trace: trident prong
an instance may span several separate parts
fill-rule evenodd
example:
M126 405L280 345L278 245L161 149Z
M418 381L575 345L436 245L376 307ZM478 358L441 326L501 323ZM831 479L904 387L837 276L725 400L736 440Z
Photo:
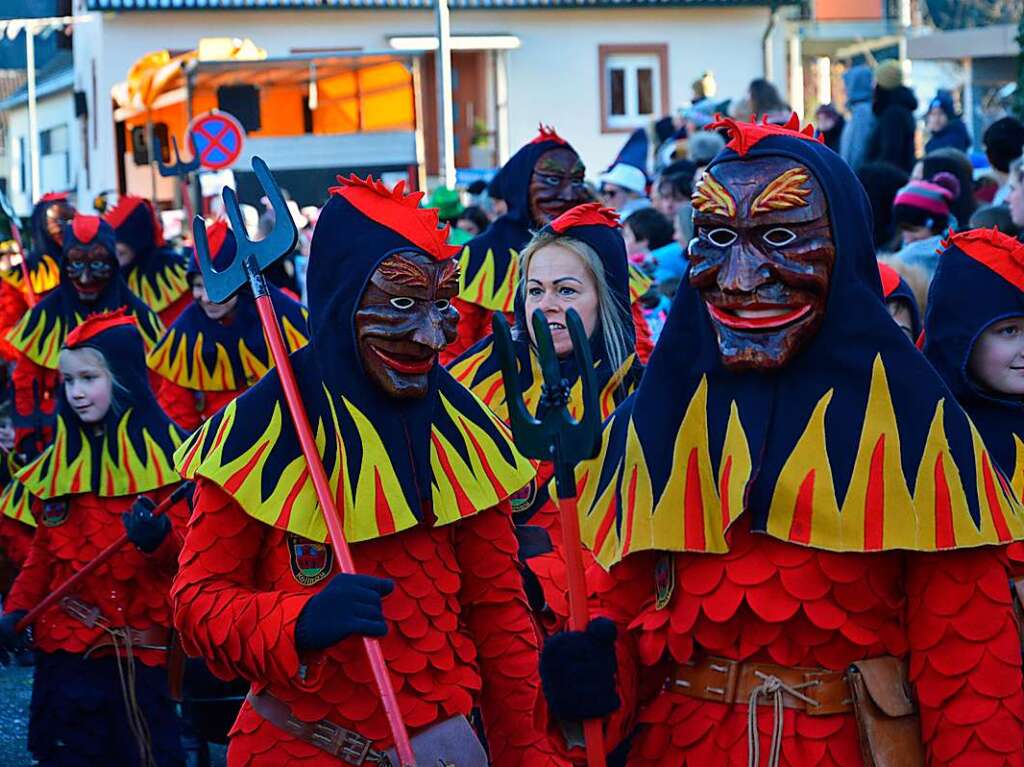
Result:
M184 178L199 169L200 165L198 156L194 156L191 161L183 161L180 156L178 144L175 136L171 136L172 147L175 163L168 165L162 161L162 143L159 136L153 135L153 154L156 160L160 177L177 177Z
M541 401L537 414L530 414L524 403L509 326L502 313L495 313L492 322L495 347L503 375L510 425L517 448L526 457L554 461L556 484L559 498L575 496L574 470L578 463L593 457L597 451L601 426L597 387L590 344L581 320L575 310L569 309L566 314L566 322L573 345L573 354L582 384L583 413L575 420L568 411L569 383L562 378L548 323L542 311L536 310L531 318L543 380Z
M219 271L214 268L203 218L197 215L193 221L193 236L206 291L211 301L221 304L257 275L262 279L262 272L282 256L293 251L298 239L298 232L282 193L264 161L256 155L252 160L252 168L272 207L275 217L273 229L262 240L254 241L248 237L235 191L227 186L222 193L225 211L237 242L237 254L228 266ZM258 286L253 284L254 294L259 294Z

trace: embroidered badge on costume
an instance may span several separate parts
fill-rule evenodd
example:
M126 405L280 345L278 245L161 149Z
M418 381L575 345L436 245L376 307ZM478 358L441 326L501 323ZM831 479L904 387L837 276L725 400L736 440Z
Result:
M56 527L61 525L67 520L69 513L69 505L67 501L62 499L55 500L43 501L42 506L41 521L44 526L49 527Z
M530 482L525 486L512 495L509 499L513 514L520 514L530 509L536 500L537 496L537 485L536 478L531 478Z
M329 576L332 570L333 562L333 549L325 544L312 541L293 534L288 534L287 539L291 569L296 581L302 585L307 586L315 585Z
M656 609L660 610L665 608L671 600L675 584L675 578L674 557L672 553L664 553L658 559L655 565Z

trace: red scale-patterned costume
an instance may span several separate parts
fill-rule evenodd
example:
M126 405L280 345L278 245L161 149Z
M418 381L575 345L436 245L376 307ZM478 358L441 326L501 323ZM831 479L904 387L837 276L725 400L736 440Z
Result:
M310 343L291 355L302 398L316 433L324 435L320 448L358 573L392 580L395 590L381 602L388 632L380 641L410 735L479 707L493 764L511 766L561 763L532 718L537 689L537 644L516 561L517 546L508 498L534 476L533 467L512 448L506 426L435 362L423 394L399 403L370 373L356 343L357 313L366 283L391 285L390 290L437 290L427 299L412 291L431 313L414 328L427 335L450 317L444 296L455 294L457 274L435 212L417 208L420 197L352 178L341 183L319 217L310 260ZM333 552L276 374L270 374L203 424L177 455L182 474L197 479L195 507L174 588L175 620L188 652L203 656L216 674L249 679L253 695L277 698L301 721L330 723L360 733L382 751L394 744L360 636L351 634L320 651L299 651L295 627L314 596L332 586ZM247 703L232 730L229 765L341 765L341 759L275 724ZM405 293L391 293L372 309L398 322ZM413 253L419 261L386 254Z
M663 689L666 657L682 664L701 654L789 666L843 670L853 661L885 655L909 658L910 677L917 695L930 765L1024 765L1020 735L1024 718L1019 641L1002 559L991 549L942 555L889 553L853 555L812 550L751 533L739 522L730 535L731 551L722 555L676 554L675 594L664 610L655 608L655 551L633 555L607 573L596 566L591 573L598 611L629 627L617 648L623 709L610 722L611 746L641 723L641 732L631 748L629 765L747 765L747 707L703 701ZM862 763L857 725L853 715L816 716L786 708L781 764L859 767ZM763 755L768 752L772 721L769 707L758 716Z
M49 526L41 521L32 542L27 559L7 598L4 611L30 610L52 590L67 580L100 552L124 533L120 515L130 508L136 496L100 497L91 492L69 497L63 521ZM103 617L114 627L130 626L139 629L172 626L169 592L188 514L187 503L181 502L171 507L172 531L152 554L146 555L130 545L123 546L112 558L79 584L73 595L86 604L100 608ZM59 651L80 654L106 636L100 627L89 628L55 604L34 623L35 648L48 654ZM153 667L166 664L167 651L140 648L133 651L140 661ZM172 488L165 488L149 494L156 502L167 496ZM36 501L36 518L44 519L41 501Z
M1024 708L1020 642L1008 587L1008 544L1024 539L1024 509L963 411L887 313L870 247L869 210L848 168L794 121L787 126L723 123L732 140L707 171L694 196L696 237L690 248L691 266L639 388L607 421L598 458L578 466L582 534L598 561L587 573L595 612L616 624L617 708L607 688L600 688L609 749L632 737L627 765L774 765L772 749L779 746L778 765L865 765L856 714L846 703L816 715L813 707L854 698L849 676L835 677L835 694L793 681L873 662L881 680L865 693L881 707L912 692L920 722L902 718L906 759L918 729L927 765L1024 765ZM823 274L817 326L803 337L737 310L773 295L772 308L791 298L814 311L809 293L790 293L792 264ZM588 711L560 692L565 681L546 664L545 689L561 711ZM544 661L578 640L611 641L600 623L585 634L550 638ZM771 226L786 237L782 246L760 236ZM733 667L740 681L731 689L724 675ZM901 663L912 690L904 692Z
M382 604L391 631L381 640L404 719L411 733L456 714L468 715L476 703L482 708L494 765L540 765L554 763L538 740L530 722L536 689L536 646L518 572L504 566L515 555L516 543L506 506L480 513L452 528L416 528L399 535L352 546L352 553L359 573L394 579L397 588ZM351 638L326 651L300 658L294 643L294 625L305 603L327 583L303 587L292 574L286 533L255 520L212 483L201 479L193 519L175 587L176 621L186 639L188 653L205 657L214 672L227 678L235 674L254 681L254 691L269 690L304 720L330 719L390 748L391 738L360 639ZM234 765L280 765L285 756L290 764L337 766L338 760L274 727L245 705L233 730L229 762Z

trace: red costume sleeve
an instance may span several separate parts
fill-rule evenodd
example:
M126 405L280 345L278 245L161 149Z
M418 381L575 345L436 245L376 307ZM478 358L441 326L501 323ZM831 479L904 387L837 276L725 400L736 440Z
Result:
M0 357L14 362L20 354L6 339L7 334L11 331L29 308L21 291L5 281L0 281Z
M517 540L514 533L509 504L505 502L495 510L487 510L459 523L455 532L456 552L463 579L460 595L464 620L477 648L481 675L484 681L480 702L492 764L496 767L561 764L545 737L533 725L533 711L539 687L537 671L537 640L516 562Z
M21 568L26 560L31 547L34 532L34 528L15 519L0 516L0 551L15 568Z
M458 334L456 340L447 346L440 354L441 364L447 365L466 351L479 341L491 334L491 318L494 313L478 305L454 298L451 303L458 310L460 317L457 327Z
M997 550L986 548L931 554L910 554L907 569L907 627L910 650L910 678L915 687L920 708L922 734L929 766L1024 765L1024 693L1022 687L1020 639L1014 619L1005 563Z
M47 593L51 578L51 556L48 543L48 532L45 526L40 525L33 536L27 557L4 602L4 613L16 610L30 610L38 604Z
M300 663L294 639L294 626L303 607L313 593L291 593L261 590L258 584L259 555L267 526L244 513L229 496L213 483L200 479L197 484L193 513L179 561L180 567L172 588L175 627L180 631L187 654L205 658L213 673L227 679L239 676L251 680L275 680L290 686L298 675Z
M14 404L17 415L23 420L31 418L36 412L38 396L38 407L41 412L48 415L55 413L56 405L55 391L59 381L59 371L41 367L22 354L15 365L12 375L12 383L14 395ZM40 450L49 443L51 429L43 429L39 435L37 427L32 425L16 428L15 445L22 447L26 437L36 437L42 443L36 447Z
M198 428L201 423L201 418L196 406L195 396L192 390L182 387L167 379L161 379L156 394L157 400L168 416L180 427L189 431L193 431Z
M635 331L636 342L635 346L637 355L641 363L646 365L654 346L649 325L644 317L641 305L637 302L633 302L631 306L632 317Z

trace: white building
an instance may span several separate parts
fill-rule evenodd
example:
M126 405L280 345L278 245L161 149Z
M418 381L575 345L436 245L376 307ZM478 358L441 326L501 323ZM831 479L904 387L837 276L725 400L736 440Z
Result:
M705 69L714 71L721 94L741 96L750 79L769 73L785 93L786 53L784 30L767 0L597 0L450 0L455 72L455 119L458 167L498 164L535 133L539 122L550 123L577 148L594 176L612 161L630 129L667 113L691 100L691 84ZM80 204L105 189L119 188L117 164L118 140L110 92L142 54L163 49L178 52L194 49L200 37L248 37L272 58L351 51L422 50L436 44L434 14L429 0L75 0L75 12L92 18L74 29L74 89L84 93L87 105L86 125L72 137L87 136L88 171L75 173ZM423 57L418 96L423 105L426 166L436 165L432 53L415 53Z
M38 73L36 93L37 101L37 124L40 158L40 190L31 190L30 147L26 88L22 88L0 103L0 109L6 116L6 152L9 159L8 176L8 195L18 214L26 215L31 211L32 201L45 192L88 189L89 180L82 175L84 165L81 155L83 143L80 136L81 122L75 115L74 80L75 75L70 52L61 52Z

